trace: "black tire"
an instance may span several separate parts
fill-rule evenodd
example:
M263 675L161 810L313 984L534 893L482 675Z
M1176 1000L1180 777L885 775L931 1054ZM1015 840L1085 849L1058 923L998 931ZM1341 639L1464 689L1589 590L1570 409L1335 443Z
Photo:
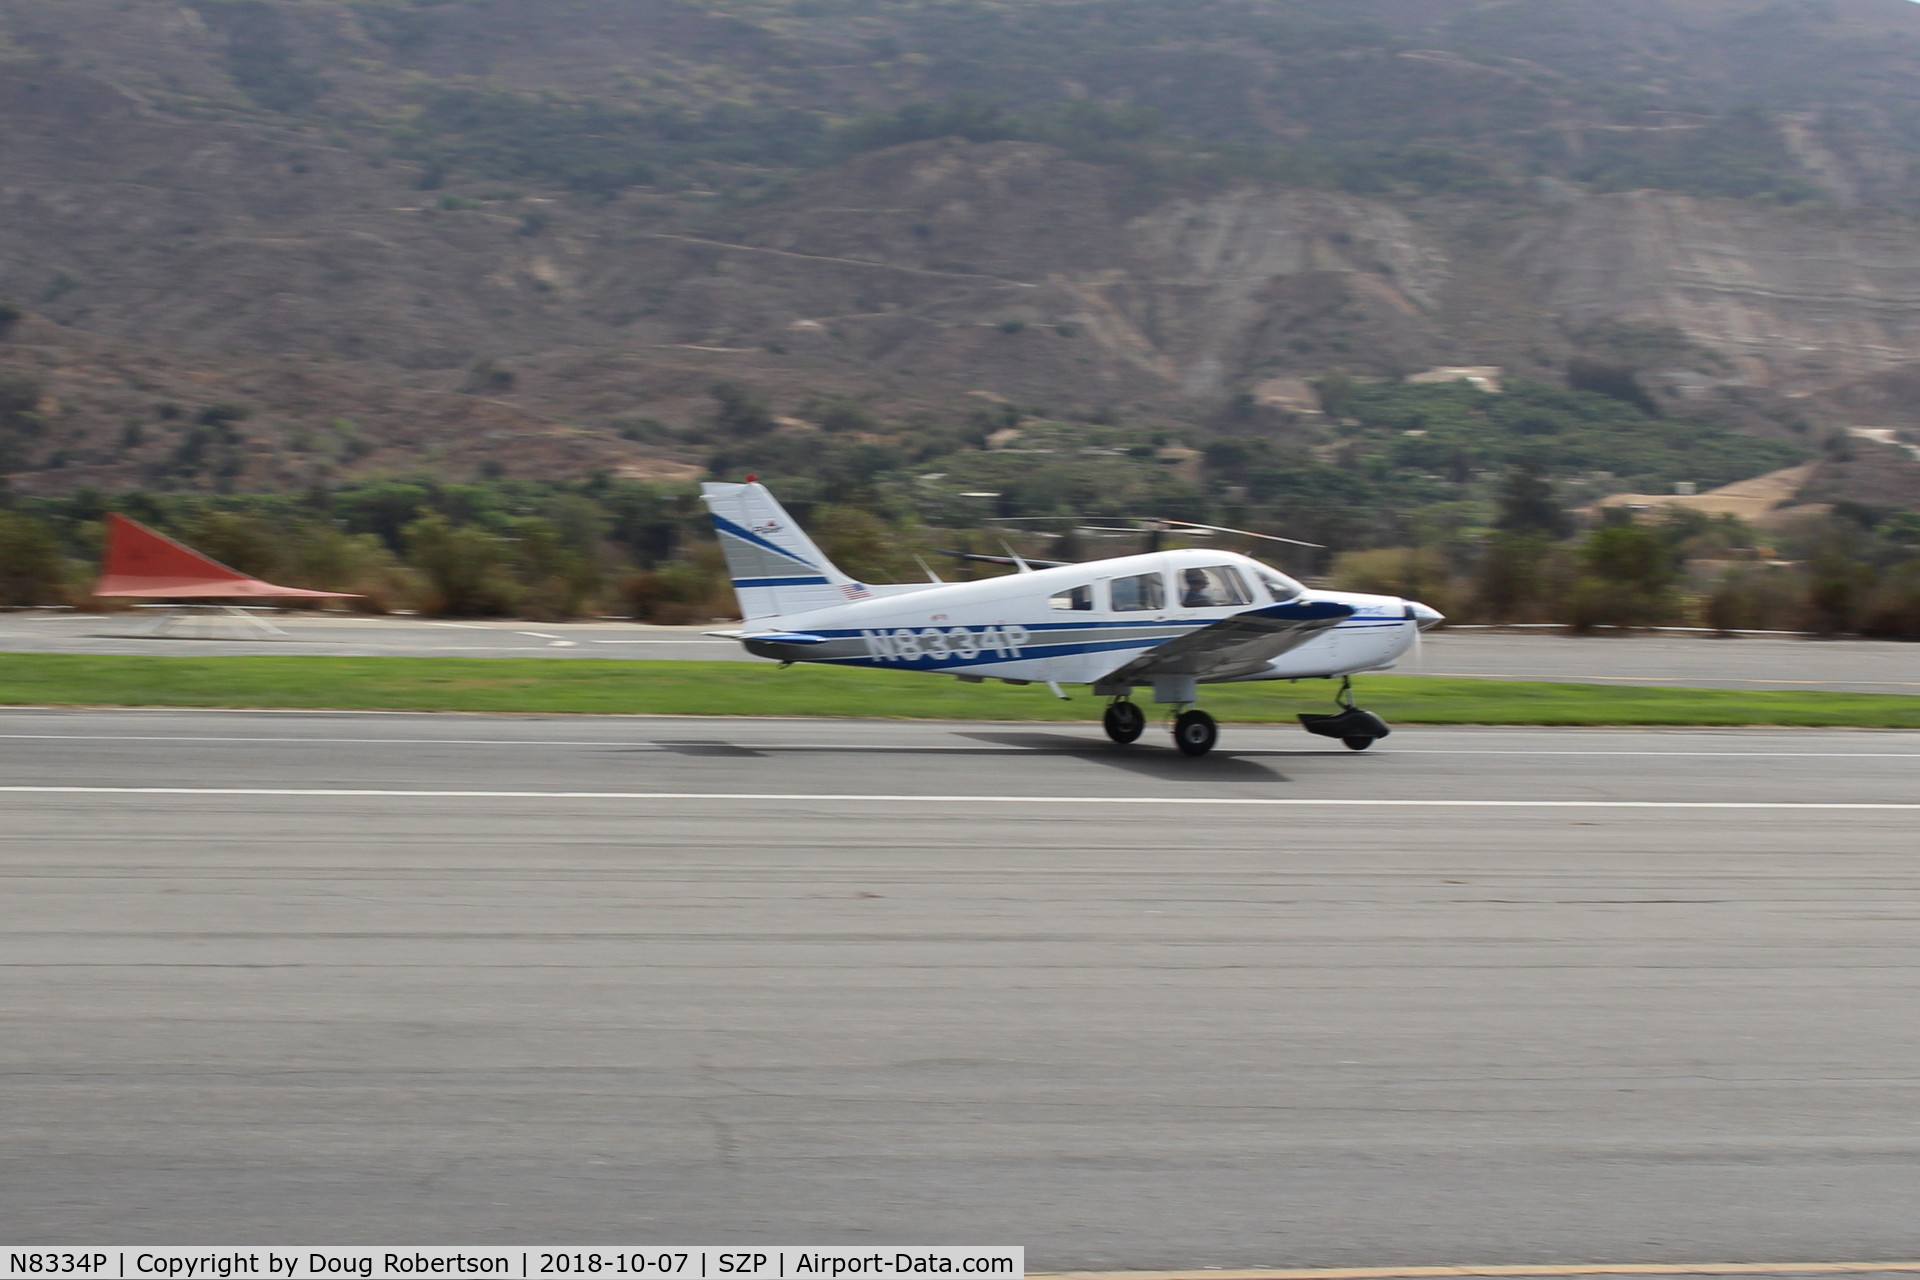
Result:
M1373 737L1361 735L1353 735L1342 738L1344 745L1354 751L1365 751L1377 740Z
M1108 706L1103 717L1103 727L1111 740L1119 744L1131 744L1141 737L1148 723L1145 714L1138 705L1131 702L1116 702Z
M1174 743L1182 754L1192 757L1204 756L1214 748L1218 739L1218 728L1214 718L1204 711L1191 710L1182 714L1176 719L1173 730Z

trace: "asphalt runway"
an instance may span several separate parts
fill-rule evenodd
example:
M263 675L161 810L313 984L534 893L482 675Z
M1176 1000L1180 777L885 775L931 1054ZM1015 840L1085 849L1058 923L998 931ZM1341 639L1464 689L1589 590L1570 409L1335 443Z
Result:
M1364 756L1286 730L1229 727L1220 754L1193 762L1151 739L1114 749L1091 726L330 714L0 711L0 1215L11 1243L1013 1243L1040 1269L1873 1260L1920 1253L1919 733L1404 729Z
M301 653L338 656L526 657L758 661L732 641L704 635L704 628L645 626L626 622L546 623L291 615L273 618L286 638L265 638L232 619L193 618L165 637L146 635L160 619L149 616L25 612L0 615L0 652L35 652L217 656ZM1728 639L1673 633L1579 636L1542 632L1499 632L1468 629L1433 632L1395 674L1475 676L1493 678L1746 689L1789 689L1920 694L1920 645L1897 642L1756 636Z

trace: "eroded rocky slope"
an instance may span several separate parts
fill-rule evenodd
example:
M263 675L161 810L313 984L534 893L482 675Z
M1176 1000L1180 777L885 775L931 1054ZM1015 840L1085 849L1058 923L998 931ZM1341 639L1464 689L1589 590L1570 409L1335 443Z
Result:
M733 98L834 120L935 94L955 66L907 47L873 5L402 3L269 0L0 0L0 291L35 317L0 344L0 366L52 375L51 431L28 452L25 486L152 480L153 459L121 443L175 432L155 405L245 399L267 426L241 480L290 485L419 458L447 468L671 470L698 462L625 431L636 415L674 425L705 414L716 379L758 386L789 411L813 398L859 396L883 412L957 412L978 391L1037 406L1101 406L1167 421L1208 419L1278 376L1396 375L1437 364L1489 364L1546 377L1610 326L1673 331L1648 370L1694 398L1728 385L1767 389L1834 423L1910 421L1903 371L1920 364L1920 227L1907 212L1906 89L1878 89L1920 38L1920 6L1864 0L1838 6L1814 58L1780 64L1780 84L1849 64L1861 72L1843 95L1799 89L1761 118L1782 175L1819 197L1765 200L1611 185L1523 155L1548 133L1570 152L1721 127L1739 109L1733 53L1686 62L1685 48L1740 30L1763 61L1797 36L1764 37L1776 5L1638 2L1603 30L1567 15L1558 45L1502 6L1408 2L1361 6L1398 41L1327 53L1359 85L1396 85L1403 117L1427 103L1486 181L1330 182L1133 160L1065 139L934 137L817 158L772 175L763 156L587 192L557 180L499 178L472 155L421 143L422 85L549 96L525 111L574 111L578 99L705 110ZM1359 138L1382 125L1303 115L1272 82L1273 50L1223 38L1107 53L1079 70L1178 115L1183 86L1235 86L1214 108L1282 137ZM1586 107L1571 78L1596 71L1709 98L1698 110ZM333 418L347 418L375 449L295 448ZM567 448L503 447L516 431L577 442ZM113 392L115 360L149 371ZM643 119L623 116L596 125L611 136ZM1543 131L1513 122L1538 107Z

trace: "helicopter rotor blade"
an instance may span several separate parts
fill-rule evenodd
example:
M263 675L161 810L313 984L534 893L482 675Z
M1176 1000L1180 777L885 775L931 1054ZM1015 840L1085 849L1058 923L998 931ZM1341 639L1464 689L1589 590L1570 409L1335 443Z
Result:
M941 550L936 553L962 561L983 563L1014 567L1022 563L1035 568L1047 568L1062 567L1076 562L1045 560L1023 557L1017 559L1007 556L997 556L951 550Z
M1076 532L1127 532L1152 534L1185 531L1204 531L1242 536L1315 549L1326 549L1325 545L1276 535L1258 533L1253 531L1165 517L1102 517L1030 516L1026 517L994 517L989 523L1032 523L1102 519L1124 520L1134 522L1130 527L1119 528L1085 525L1078 526Z
M1295 539L1220 526L1214 526L1197 522L1178 520L1163 520L1162 523L1174 531L1181 529L1202 529L1214 532L1232 534L1316 549L1326 549L1323 545Z

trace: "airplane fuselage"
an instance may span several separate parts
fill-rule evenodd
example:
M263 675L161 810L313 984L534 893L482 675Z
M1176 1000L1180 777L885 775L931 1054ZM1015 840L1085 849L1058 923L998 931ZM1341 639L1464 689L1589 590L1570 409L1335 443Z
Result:
M1390 667L1413 643L1423 618L1410 603L1394 597L1306 590L1250 557L1210 550L1174 550L1044 569L972 582L867 588L874 597L778 619L778 632L757 634L751 621L742 630L749 651L783 661L933 672L1030 682L1093 683L1147 650L1234 615L1285 601L1326 601L1350 606L1353 615L1302 640L1255 672L1224 677L1233 681L1330 677ZM1212 599L1196 599L1193 572L1226 567L1238 572Z

